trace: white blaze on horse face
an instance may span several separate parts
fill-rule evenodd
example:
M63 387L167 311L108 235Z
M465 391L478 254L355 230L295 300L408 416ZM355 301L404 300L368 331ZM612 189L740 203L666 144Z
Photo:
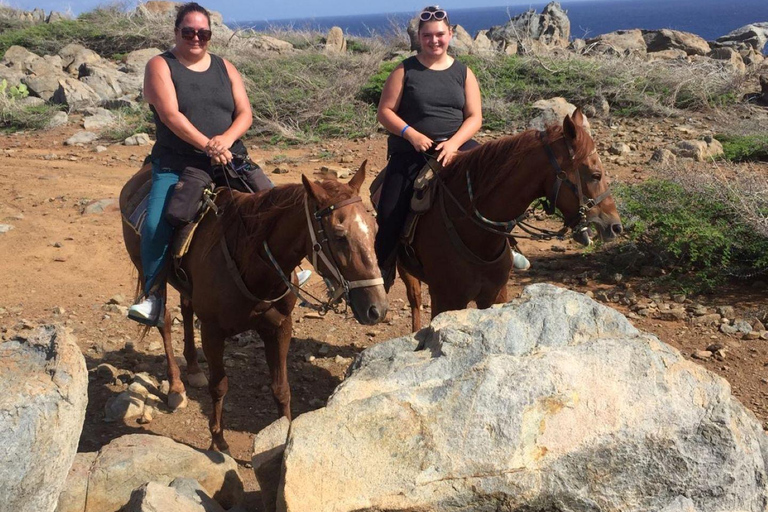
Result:
M359 213L357 213L354 220L357 224L359 228L365 235L369 235L370 231L369 227L368 226L363 219Z

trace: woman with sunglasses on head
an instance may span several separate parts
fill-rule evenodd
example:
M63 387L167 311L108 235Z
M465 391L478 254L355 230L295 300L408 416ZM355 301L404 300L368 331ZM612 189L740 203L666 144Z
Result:
M472 138L482 125L481 96L478 82L473 72L463 64L449 55L447 51L453 35L447 12L437 6L429 6L420 11L418 31L419 50L415 56L405 59L389 76L383 88L376 119L390 132L388 143L388 162L377 213L378 230L375 246L387 290L394 280L397 247L401 231L409 210L415 179L427 160L422 154L429 149L443 166L449 164L458 151L468 150L478 145ZM527 268L528 263L524 256L514 253L515 268Z
M252 123L250 103L240 74L229 61L207 51L212 35L209 11L192 1L179 6L174 29L175 45L169 50L149 60L145 68L144 95L154 116L157 139L150 156L152 163L152 183L146 217L141 231L141 255L144 278L144 299L130 308L127 316L143 324L156 325L162 313L164 281L158 279L162 272L174 228L163 217L166 204L185 167L194 167L213 175L213 166L231 164L234 154L247 155L244 144L240 140Z

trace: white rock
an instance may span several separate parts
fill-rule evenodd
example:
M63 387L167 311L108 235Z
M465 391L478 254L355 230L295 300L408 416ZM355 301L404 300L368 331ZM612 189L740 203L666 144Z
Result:
M86 410L88 378L85 361L79 348L61 327L47 326L40 328L24 340L12 340L0 343L0 510L18 512L53 511L76 453Z

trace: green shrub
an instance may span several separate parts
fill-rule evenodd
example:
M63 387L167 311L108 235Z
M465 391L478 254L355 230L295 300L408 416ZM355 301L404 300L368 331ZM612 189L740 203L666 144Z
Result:
M711 185L686 186L667 180L651 180L640 184L617 186L615 192L620 199L619 204L623 222L631 241L648 254L652 254L675 275L691 273L701 289L711 288L722 282L729 276L747 274L756 270L768 268L768 236L758 230L733 206L737 202L721 190L714 190Z
M358 95L359 99L372 105L378 105L385 82L394 69L401 63L403 59L386 61L381 64L376 72L370 76L364 85L362 86Z
M0 130L7 132L11 132L23 130L34 130L46 128L51 118L60 108L52 105L46 104L35 106L26 106L0 98Z
M768 135L763 134L743 135L727 135L719 134L714 137L722 143L724 152L723 158L729 161L738 162L764 160L768 160Z

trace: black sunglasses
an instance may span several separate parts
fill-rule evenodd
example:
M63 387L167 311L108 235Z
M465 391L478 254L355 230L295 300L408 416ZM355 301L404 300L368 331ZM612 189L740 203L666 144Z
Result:
M441 9L437 9L433 11L427 10L422 11L419 15L420 21L425 22L429 21L435 19L433 20L441 21L447 18L447 12Z
M206 42L210 40L212 36L212 31L208 29L200 29L196 30L190 27L185 27L180 29L181 37L186 40L193 40L197 36L201 42Z

